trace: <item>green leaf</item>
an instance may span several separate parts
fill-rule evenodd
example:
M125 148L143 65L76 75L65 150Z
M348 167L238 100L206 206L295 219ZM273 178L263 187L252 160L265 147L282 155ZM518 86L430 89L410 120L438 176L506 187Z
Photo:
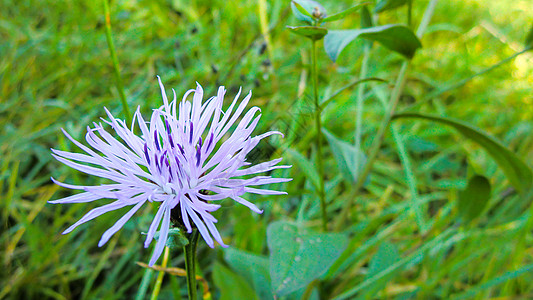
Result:
M329 22L336 21L342 19L348 15L356 11L362 7L370 4L370 2L365 2L356 5L341 12L327 17L322 20L324 22Z
M287 26L287 28L291 30L291 32L304 36L311 39L312 40L319 40L323 38L328 32L329 31L325 28L312 26L300 26L296 27L292 26Z
M532 25L527 36L526 35L525 44L526 49L533 49L533 25Z
M185 235L179 228L175 227L169 229L168 237L166 242L166 246L172 249L175 248L181 248L184 246L189 244L189 241ZM154 239L158 240L160 234L159 231L154 234Z
M298 152L290 148L288 148L286 152L289 156L300 169L306 176L314 186L316 190L320 190L320 177L314 165L310 163L308 159Z
M383 11L388 10L394 9L402 6L408 3L409 0L380 0L376 5L374 9L374 12L378 13Z
M368 273L365 279L370 279L377 275L384 270L385 270L390 266L396 264L401 258L397 247L393 244L389 242L384 242L379 246L378 250L371 259L369 265ZM384 276L378 280L368 286L365 290L364 297L360 297L363 298L370 299L375 293L384 288L387 284L398 272L393 272Z
M361 29L343 30L330 30L324 39L324 44L325 50L329 57L334 61L336 60L343 49L352 41L359 37L378 42L385 47L402 55L409 59L413 57L417 49L422 46L419 40L413 32L408 27L401 25L386 25Z
M312 22L314 18L313 17L301 4L295 1L291 1L291 7L297 19L304 21L311 22Z
M434 143L414 135L409 135L405 142L407 148L411 151L416 153L433 152L438 150L438 146Z
M482 131L471 126L459 120L426 114L416 113L401 113L393 116L393 119L406 118L415 118L424 119L451 126L458 130L461 134L477 143L487 151L501 168L515 189L521 192L527 191L531 186L533 175L532 170L512 152L495 139Z
M317 233L298 227L291 223L281 221L270 224L267 230L267 241L270 254L270 272L272 283L272 290L278 296L283 296L304 287L314 280L322 276L336 260L345 248L347 244L347 237L339 233Z
M291 9L294 15L298 20L306 22L310 24L313 24L315 20L315 17L313 17L313 12L317 9L322 17L326 16L326 11L322 5L315 1L311 0L292 0L291 3Z
M371 277L376 275L382 271L395 263L400 260L400 256L397 247L393 244L389 242L383 242L380 246L375 254L370 261L367 277Z
M260 299L269 300L274 298L270 288L271 284L269 270L269 262L268 258L233 248L226 248L224 251L224 257L232 269L247 279L247 282L251 282L253 288L257 293Z
M220 292L220 300L248 299L258 299L258 298L254 291L246 282L242 277L236 274L226 267L216 261L213 270L213 279L215 284L218 288Z
M491 186L489 181L486 177L479 175L474 175L469 181L467 186L465 190L461 191L459 194L457 206L459 213L466 222L470 222L481 214L488 202L490 198L491 192Z
M361 28L368 28L373 26L373 23L371 14L367 6L363 6L361 10Z
M326 137L330 146L332 152L340 172L342 173L347 181L355 183L366 162L366 157L363 152L357 149L352 145L348 143L341 140L327 130L323 128L322 131ZM356 165L356 156L359 156L359 166Z

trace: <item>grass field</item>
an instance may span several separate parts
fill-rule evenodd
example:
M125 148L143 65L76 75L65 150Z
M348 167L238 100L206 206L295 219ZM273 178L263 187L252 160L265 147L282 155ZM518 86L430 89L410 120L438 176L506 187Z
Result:
M449 126L410 117L392 120L363 189L356 191L339 158L342 142L354 144L358 96L364 102L360 150L368 156L377 135L404 58L375 42L367 57L367 77L382 79L342 90L321 112L323 135L321 144L327 207L328 231L339 231L348 239L341 255L321 277L280 298L290 299L524 299L533 298L533 187L524 176L511 181L505 168L483 147ZM0 299L187 299L186 278L167 274L157 283L158 271L147 271L135 262L147 262L152 250L143 248L144 236L156 211L155 205L146 205L102 248L97 247L100 237L125 211L110 212L64 236L60 233L98 203L53 205L46 202L74 194L52 183L50 176L71 184L94 185L105 181L70 169L52 158L50 148L76 152L78 148L60 132L62 127L78 140L83 140L87 126L105 116L104 106L121 119L124 115L105 32L104 1L0 1L0 265ZM208 96L215 94L219 85L224 85L231 100L241 86L244 92L253 91L251 104L261 107L263 115L255 133L278 129L286 136L261 142L250 160L258 162L281 156L293 168L273 171L274 176L294 178L291 182L276 185L289 195L246 197L265 211L261 216L228 199L214 215L219 221L217 226L229 248L210 248L201 240L198 251L199 275L206 279L212 299L270 299L277 293L270 288L272 258L267 239L269 225L281 221L314 231L320 231L321 213L319 194L313 183L316 155L311 42L291 32L285 26L303 24L293 16L289 0L229 1L225 0L111 1L110 22L125 95L130 112L139 107L147 115L162 103L156 75L160 75L168 91L174 87L179 97L199 82ZM440 0L412 61L396 111L422 113L458 119L497 139L528 166L533 166L533 51L525 52L489 71L482 71L523 50L525 39L532 25L533 9L530 1ZM320 40L318 44L318 88L320 99L327 99L360 76L364 43L350 42L334 64L326 54ZM477 174L489 179L491 193L478 216L467 222L459 203L470 178ZM407 6L374 15L376 24L407 23ZM359 28L359 12L325 26L330 29ZM412 28L417 29L429 1L416 0L412 5ZM168 266L185 268L182 249L171 249ZM343 1L321 1L328 12L342 11L354 3ZM337 225L348 200L351 204L347 222Z

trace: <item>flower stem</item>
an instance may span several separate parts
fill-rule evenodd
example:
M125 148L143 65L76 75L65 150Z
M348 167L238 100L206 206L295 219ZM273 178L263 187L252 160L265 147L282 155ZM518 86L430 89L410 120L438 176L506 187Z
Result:
M312 76L313 92L315 108L315 118L316 136L317 158L317 163L319 178L319 197L321 206L322 216L322 227L323 231L327 231L327 206L325 198L324 177L324 173L322 152L321 119L321 109L319 101L318 90L317 56L316 43L315 39L312 42Z
M191 234L190 233L189 240L189 245L184 246L185 260L185 265L187 276L186 275L187 280L187 284L189 300L197 300L197 294L196 271L196 250L198 242L199 234L195 228Z
M123 84L121 78L118 59L116 53L114 43L112 37L111 23L110 14L110 10L108 0L103 0L104 5L105 23L105 30L107 42L110 53L112 60L116 79L116 83L117 89L121 98L121 100L123 111L126 121L130 121L130 114L125 95Z

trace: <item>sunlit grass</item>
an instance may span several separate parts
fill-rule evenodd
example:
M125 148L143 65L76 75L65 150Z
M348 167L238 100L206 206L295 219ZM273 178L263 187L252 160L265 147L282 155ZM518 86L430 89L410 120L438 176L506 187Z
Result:
M75 146L62 136L59 128L65 128L76 138L84 137L85 127L105 115L103 105L120 116L121 108L105 37L102 1L4 1L0 5L0 218L2 223L0 299L79 299L127 299L135 297L144 271L134 261L147 261L152 250L142 248L143 237L156 207L146 206L103 249L96 246L101 235L122 212L108 214L64 237L61 232L95 205L50 206L45 202L71 193L50 183L50 175L73 184L95 184L94 179L72 171L52 159L49 148L76 151ZM526 223L531 199L509 192L509 183L494 161L485 152L450 129L428 123L400 121L398 129L410 157L421 200L426 203L433 227L428 233L420 233L406 203L411 196L393 135L388 134L364 193L356 200L350 232L351 263L339 269L325 288L336 296L368 279L368 264L384 241L394 244L407 265L391 273L388 283L374 286L374 298L393 298L399 295L420 299L445 298L478 288L477 297L515 296L530 297L533 292L530 272L497 285L490 280L532 264L530 224ZM130 111L140 104L145 113L161 102L155 75L161 74L166 85L182 93L200 81L208 93L214 93L219 85L225 85L231 98L241 85L244 91L253 90L255 104L263 107L263 119L257 132L275 128L295 137L291 147L303 153L311 153L313 132L311 89L307 85L310 54L307 42L289 33L284 27L295 22L285 1L267 1L271 41L271 55L264 49L257 1L211 1L197 3L179 1L114 1L111 5L114 38ZM529 1L470 1L440 1L413 68L398 110L407 108L432 90L472 75L520 50L533 16ZM419 111L452 116L484 129L499 139L529 165L533 165L533 70L532 53L527 53L485 75L418 107ZM300 215L307 224L318 227L319 207L315 192L297 166L285 174L295 180L286 186L288 197L255 198L266 212L260 217L239 206L217 211L222 235L232 247L266 255L266 225L277 219L297 219L301 202L310 201L306 211ZM475 172L490 177L494 193L488 209L474 226L457 228L456 194ZM333 64L319 47L320 90L329 95L357 76L360 62L358 46L351 44L337 64ZM344 91L323 113L323 126L345 141L353 142L356 90ZM388 85L373 85L365 104L363 148L368 150L383 113L382 99L392 90ZM325 166L331 216L348 196L349 188L340 176L327 146ZM370 61L370 75L393 82L402 58L376 46ZM224 263L222 249L212 251L200 243L199 262L215 298L220 294L211 277L215 260ZM172 298L178 285L185 298L185 280L164 278L160 299ZM383 22L405 22L404 9L381 15ZM355 17L331 24L331 28L358 27L359 19ZM324 6L333 12L350 6L351 1L331 1ZM172 250L169 265L183 267L182 252ZM427 1L415 1L414 21L418 22ZM426 251L416 252L435 238L443 238ZM290 124L296 115L300 116L298 124ZM305 90L299 102L297 93Z

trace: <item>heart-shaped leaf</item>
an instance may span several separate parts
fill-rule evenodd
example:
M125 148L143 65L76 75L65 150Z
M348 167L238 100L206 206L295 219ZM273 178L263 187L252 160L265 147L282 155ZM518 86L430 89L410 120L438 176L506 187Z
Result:
M319 40L323 38L328 32L329 31L325 28L312 26L300 26L296 27L292 26L287 26L287 28L291 30L291 32L304 36L311 39L312 40Z
M428 120L451 126L458 130L461 134L477 143L485 149L502 169L512 185L520 192L524 192L531 188L531 184L533 179L533 174L530 168L523 162L512 152L495 139L487 134L459 120L426 114L416 113L401 113L393 116L393 119L406 118L415 118Z
M459 213L466 222L471 222L475 218L480 215L487 204L490 198L491 192L491 186L489 181L485 176L476 175L471 178L468 183L466 189L460 192L459 195L457 206Z
M330 30L324 39L324 44L325 50L329 57L334 61L336 60L343 49L352 41L359 37L378 42L385 47L402 55L409 59L413 57L417 49L422 46L419 40L411 29L403 25L386 25L380 26L359 29L345 30Z
M273 292L278 296L286 295L307 285L324 274L337 259L345 248L347 244L347 237L339 233L317 233L298 227L291 223L281 221L270 224L267 230L267 241L270 254L270 272Z

